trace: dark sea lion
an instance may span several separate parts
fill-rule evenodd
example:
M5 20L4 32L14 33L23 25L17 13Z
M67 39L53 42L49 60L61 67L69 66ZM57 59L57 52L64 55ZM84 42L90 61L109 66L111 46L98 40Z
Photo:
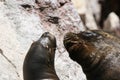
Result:
M120 39L110 34L103 31L97 30L94 30L90 31L86 31L78 33L75 34L75 33L70 32L65 35L64 39L64 43L65 47L67 50L71 59L75 61L82 66L84 73L86 74L87 80L120 80Z
M23 68L23 72L24 80L59 80L59 79L55 71L54 63L54 59L56 47L56 40L54 36L48 32L45 32L38 41L32 43L32 44L25 58Z

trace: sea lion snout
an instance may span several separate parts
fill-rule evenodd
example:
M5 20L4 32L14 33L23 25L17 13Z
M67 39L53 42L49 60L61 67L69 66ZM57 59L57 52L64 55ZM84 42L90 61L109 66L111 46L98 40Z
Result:
M65 41L73 39L72 40L78 39L77 38L77 37L75 33L69 32L65 34L67 35L64 36L64 39Z
M72 46L76 44L81 44L82 43L82 39L81 41L76 33L69 32L67 33L66 34L64 38L64 42L63 40L64 44L64 47L65 45L66 49L68 49Z

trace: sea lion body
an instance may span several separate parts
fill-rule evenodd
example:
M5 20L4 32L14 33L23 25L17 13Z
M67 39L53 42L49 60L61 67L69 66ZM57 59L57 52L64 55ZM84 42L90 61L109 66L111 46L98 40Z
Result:
M67 50L71 59L75 61L82 66L84 73L85 73L88 80L120 80L120 39L114 36L110 35L110 34L100 30L94 30L90 31L86 31L78 33L68 33L65 35L64 42L65 47Z
M23 66L23 72L24 80L59 80L59 79L55 71L54 64L54 60L56 45L56 41L55 37L51 34L47 32L45 32L38 41L33 42L25 58Z

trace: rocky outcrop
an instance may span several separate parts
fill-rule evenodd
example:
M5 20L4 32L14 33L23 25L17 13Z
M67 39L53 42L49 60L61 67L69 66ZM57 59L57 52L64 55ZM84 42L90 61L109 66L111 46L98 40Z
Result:
M100 5L98 4L98 0L72 0L72 2L74 5L82 20L84 24L84 25L87 29L94 30L98 29L97 23L99 20L100 15L99 17L100 14Z
M68 56L68 54L64 47L62 43L64 34L69 31L74 32L78 32L84 30L86 30L85 29L78 14L77 13L72 4L69 0L22 0L1 0L0 3L0 50L0 76L0 80L23 80L23 74L22 70L23 62L25 56L32 42L37 40L41 35L43 32L47 32L47 31L56 36L57 40L57 49L55 59L55 65L56 71L60 79L61 80L84 80L86 79L84 74L82 71L81 67L76 63L71 60Z
M120 5L120 0L99 0L99 1L101 5L101 13L100 20L99 24L101 28L105 27L103 26L104 22L107 18L108 16L111 12L115 12L118 16L120 19L120 9L119 11L120 7L119 3Z
M107 16L109 17L105 20L104 24L104 28L102 28L106 31L109 31L114 33L116 35L120 37L120 20L118 16L113 12L112 12Z

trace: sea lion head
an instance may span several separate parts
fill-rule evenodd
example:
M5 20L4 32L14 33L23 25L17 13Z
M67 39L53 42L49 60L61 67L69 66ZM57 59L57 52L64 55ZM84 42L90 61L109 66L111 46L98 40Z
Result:
M44 32L46 33L42 34L41 38L39 40L41 44L45 47L52 47L56 48L56 40L55 35L54 37L51 33L47 32Z
M118 39L117 41L116 37L113 36L108 33L105 32L101 30L92 30L90 31L85 31L78 33L74 33L70 32L65 35L64 40L64 45L67 50L69 54L70 58L78 63L82 66L84 70L89 67L89 68L94 66L98 64L100 60L103 60L100 58L104 58L105 55L111 52L116 51L114 50L117 45L119 46L118 50L120 47L118 44Z
M54 64L54 60L56 47L56 40L55 36L48 32L46 32L43 34L42 35L38 41L46 50L47 51L48 51L49 56L48 56L51 63Z

